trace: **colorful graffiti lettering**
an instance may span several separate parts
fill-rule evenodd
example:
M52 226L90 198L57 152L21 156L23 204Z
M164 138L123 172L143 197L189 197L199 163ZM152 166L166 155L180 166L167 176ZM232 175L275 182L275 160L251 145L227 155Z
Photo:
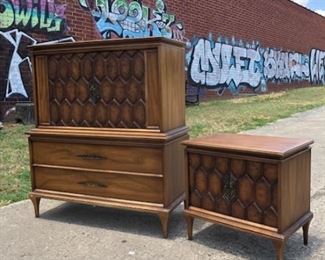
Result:
M86 0L79 0L80 5L85 8L90 10L92 15L96 21L96 25L103 38L111 38L113 32L117 37L126 38L141 38L151 36L157 36L177 39L178 40L184 40L185 36L185 31L181 22L176 22L176 17L172 14L168 14L165 2L162 0L156 0L155 8L152 10L146 6L142 5L141 1L113 0L115 1L105 0L99 0L95 1L95 4L91 4Z
M325 51L318 50L316 49L312 49L310 53L310 80L311 84L325 84Z
M65 30L65 14L66 4L55 4L55 0L27 0L23 1L19 0L0 0L0 30L7 30L13 28L24 28L28 27L29 30L38 30L36 29L44 30L47 32L61 32Z
M234 94L239 93L242 88L249 87L257 92L259 91L263 92L267 91L267 83L270 81L274 83L290 83L293 81L310 81L317 84L325 83L325 52L318 50L312 50L309 57L309 55L293 52L287 52L270 48L263 49L258 43L246 44L242 41L230 40L219 37L218 41L214 41L210 34L209 39L199 38L194 38L191 42L191 48L187 55L188 71L190 83L199 86L204 86L210 89L216 89L221 95L225 89L229 89Z
M7 83L6 87L5 98L9 98L14 95L20 95L24 97L24 98L28 98L28 94L25 87L26 80L30 80L23 77L23 71L31 73L31 62L26 51L27 46L36 44L38 40L36 40L27 34L17 30L19 29L14 29L14 30L3 32L0 31L0 37L2 46L6 45L6 47L10 49L11 56L8 56L8 62L4 61L8 66L7 75ZM41 44L48 44L66 41L74 41L73 37L68 37L57 40L45 42Z

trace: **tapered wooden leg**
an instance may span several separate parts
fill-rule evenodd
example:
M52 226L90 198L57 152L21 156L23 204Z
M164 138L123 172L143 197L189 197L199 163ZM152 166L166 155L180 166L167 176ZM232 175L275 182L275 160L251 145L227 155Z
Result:
M193 234L193 225L194 219L193 217L189 215L185 215L185 217L187 224L188 240L192 240Z
M169 213L163 212L165 213L159 213L158 215L160 219L162 230L163 236L164 238L168 238L168 234L169 218Z
M311 220L309 221L305 224L304 224L302 228L303 230L303 237L304 245L308 245L308 238L309 228Z
M285 241L278 240L274 240L272 241L276 251L277 259L278 260L282 260L284 259L284 255Z
M41 198L39 197L38 197L31 195L30 198L33 204L35 213L35 217L37 217L38 219L39 215L39 207Z

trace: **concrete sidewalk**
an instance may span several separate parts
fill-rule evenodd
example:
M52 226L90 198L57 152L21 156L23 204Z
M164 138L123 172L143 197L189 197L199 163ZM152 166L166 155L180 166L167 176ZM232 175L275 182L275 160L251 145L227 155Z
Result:
M41 200L41 215L39 219L34 218L33 208L30 201L19 202L6 207L0 208L0 259L118 259L225 259L274 259L274 252L272 243L268 240L259 238L255 236L237 232L215 225L196 220L194 228L194 236L193 241L188 241L186 235L186 226L182 216L182 206L179 206L171 218L169 239L162 239L158 217L151 215L105 208L86 206L52 201ZM315 140L312 152L312 210L315 216L311 224L309 243L307 247L303 246L301 229L288 240L285 255L286 259L325 259L325 113L325 106L307 112L298 114L288 119L281 120L275 123L246 133L256 134L311 138Z

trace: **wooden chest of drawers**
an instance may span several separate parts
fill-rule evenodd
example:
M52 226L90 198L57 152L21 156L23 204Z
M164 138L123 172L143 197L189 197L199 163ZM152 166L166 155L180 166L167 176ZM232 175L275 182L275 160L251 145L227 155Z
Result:
M167 237L169 213L185 198L185 181L183 173L184 149L180 143L188 138L185 121L184 58L184 47L182 43L160 38L149 38L145 39L99 41L71 43L32 47L34 75L34 95L37 121L36 128L29 131L29 138L31 162L32 190L30 197L34 204L36 216L39 215L39 198L46 198L149 212L158 214L161 220L164 237Z
M187 192L185 209L188 225L188 237L192 240L193 219L197 217L219 224L272 239L276 248L278 259L282 259L285 240L302 225L304 233L304 242L307 243L308 235L308 227L313 215L310 211L310 157L311 151L309 146L314 141L272 137L225 134L220 134L215 136L197 139L183 142L186 146Z

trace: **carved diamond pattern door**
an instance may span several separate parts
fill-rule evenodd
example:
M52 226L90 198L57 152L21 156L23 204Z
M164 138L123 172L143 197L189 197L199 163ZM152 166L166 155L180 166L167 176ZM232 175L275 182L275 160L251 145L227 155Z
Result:
M104 127L111 128L146 128L145 76L144 51L111 51L109 52L97 52L85 54L76 54L53 55L48 58L50 109L50 124L56 126Z
M227 215L274 227L277 227L277 192L278 188L277 173L277 166L273 164L264 163L235 159L191 153L189 155L190 205Z

